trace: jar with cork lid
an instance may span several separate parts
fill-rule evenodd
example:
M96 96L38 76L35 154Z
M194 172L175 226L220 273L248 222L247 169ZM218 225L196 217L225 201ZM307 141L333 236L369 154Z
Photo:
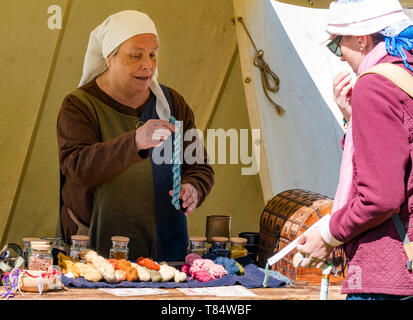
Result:
M31 241L40 241L42 240L40 238L28 237L22 239L23 241L24 246L23 249L22 256L25 262L25 268L28 268L29 258L31 250Z
M52 248L48 241L31 241L31 249L28 261L28 270L37 270L46 271L50 268L53 267L53 263Z
M194 236L189 238L190 242L188 253L195 253L202 257L204 255L208 252L206 245L207 238L202 236Z
M231 239L230 237L231 246L230 253L231 251L230 257L233 259L235 259L247 256L248 255L248 251L249 250L245 249L245 244L247 243L247 239L246 238L236 237L232 237Z
M211 237L212 245L210 248L209 252L218 256L225 257L229 257L230 253L230 252L227 247L228 242L228 238L226 237Z
M128 255L129 251L128 246L129 238L124 236L113 236L111 237L112 243L112 248L110 249L109 256L110 259L128 259Z
M88 245L89 237L84 235L72 235L71 238L71 242L72 242L70 250L70 257L74 260L80 260L80 256L79 253L84 250L88 249Z

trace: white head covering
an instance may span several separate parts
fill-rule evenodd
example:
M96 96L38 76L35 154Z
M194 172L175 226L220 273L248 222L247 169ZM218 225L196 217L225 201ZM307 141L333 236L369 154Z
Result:
M104 72L107 68L105 59L118 47L124 42L135 35L148 33L158 35L154 23L147 14L133 10L126 10L114 14L108 17L104 22L91 32L84 62L82 79L79 84L79 87L91 81L96 77ZM158 72L156 69L149 87L157 99L156 104L156 111L160 119L164 120L168 120L170 116L170 112L169 105L157 80Z
M327 21L328 23L325 29L326 32L330 34L359 36L373 34L383 30L384 29L389 26L404 20L409 19L398 0L339 0L331 3L329 9Z

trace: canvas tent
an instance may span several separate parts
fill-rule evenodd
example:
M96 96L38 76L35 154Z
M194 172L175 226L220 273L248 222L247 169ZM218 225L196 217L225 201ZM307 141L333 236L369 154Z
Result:
M54 236L59 210L59 177L56 136L56 119L63 97L76 88L81 76L83 61L90 31L111 14L126 9L135 9L148 13L156 23L161 43L159 62L159 81L179 91L194 111L197 127L206 133L208 129L261 129L260 139L251 142L260 146L260 170L258 175L241 175L242 164L214 164L216 184L203 206L195 211L189 218L189 235L201 235L205 233L205 222L207 214L224 214L232 216L231 234L236 235L241 231L258 231L260 215L266 202L277 193L290 188L304 188L333 197L336 188L341 153L339 142L343 133L340 116L334 107L329 93L330 79L324 73L333 73L339 66L324 51L325 59L313 57L313 50L319 50L312 35L321 24L328 1L293 1L289 4L270 0L118 0L15 0L1 2L0 33L3 43L0 53L1 68L0 87L0 223L1 244L8 242L20 243L23 237ZM283 117L279 117L264 96L260 81L260 71L252 65L254 50L240 25L231 18L242 16L257 46L265 51L265 59L280 79L280 91L272 96L287 111ZM48 22L52 14L47 10L52 6L60 8L62 15L62 28L51 29ZM299 19L291 19L291 13L297 14Z

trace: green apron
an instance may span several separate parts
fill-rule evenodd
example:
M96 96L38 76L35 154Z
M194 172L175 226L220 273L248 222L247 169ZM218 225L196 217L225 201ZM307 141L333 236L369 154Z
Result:
M126 236L130 238L129 246L129 259L136 259L141 256L157 258L157 243L155 213L155 204L152 165L149 157L131 166L125 171L119 174L112 180L96 188L94 192L94 201L89 234L91 247L104 257L108 257L112 245L111 236ZM94 116L99 128L102 142L113 139L135 129L140 120L138 117L122 114L115 110L81 89L77 89L73 94L86 105Z

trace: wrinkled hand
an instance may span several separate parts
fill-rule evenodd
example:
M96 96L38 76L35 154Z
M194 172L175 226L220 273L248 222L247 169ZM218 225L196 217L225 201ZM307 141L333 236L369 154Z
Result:
M352 91L352 82L351 84L352 77L348 71L342 71L335 76L333 82L333 96L334 100L338 106L343 115L344 119L348 122L351 117L352 112L352 108L350 104Z
M183 202L182 204L182 208L186 209L185 214L185 216L187 216L194 211L197 206L198 202L198 195L197 191L192 185L187 183L188 184L183 184L181 185L181 189L179 197L180 200L181 198ZM169 193L172 198L173 196L173 190L170 190Z
M135 142L138 150L148 149L154 147L158 147L162 145L163 141L165 141L171 134L177 130L175 126L167 121L163 120L155 120L151 119L153 120L149 120L135 131Z
M316 228L311 230L310 230L300 236L297 247L297 251L303 254L305 257L301 264L301 267L312 267L321 268L324 263L330 255L334 247L327 244L322 238L319 230Z

